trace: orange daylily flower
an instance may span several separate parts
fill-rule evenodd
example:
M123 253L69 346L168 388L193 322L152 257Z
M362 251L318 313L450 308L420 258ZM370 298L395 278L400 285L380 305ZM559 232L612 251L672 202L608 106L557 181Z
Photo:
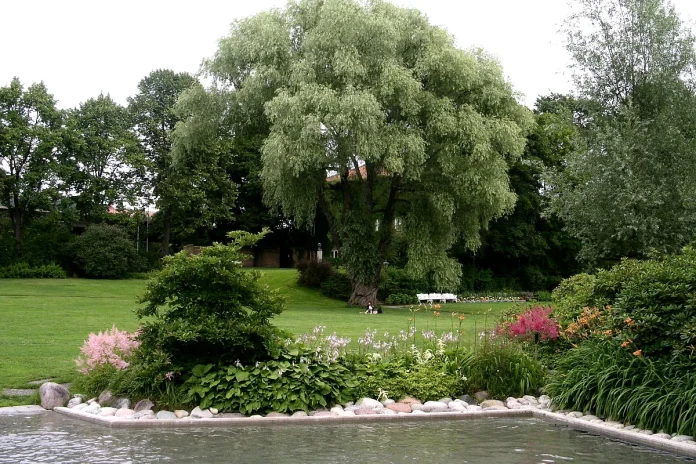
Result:
M634 356L641 356L642 354L642 350L639 349L634 352L633 353Z
M464 315L460 315L459 318L460 321L462 321L466 318L465 317Z
M629 340L624 341L621 345L622 348L625 348L632 343L632 340L628 339Z
M434 311L433 313L434 317L436 317L440 316L440 312L438 311Z

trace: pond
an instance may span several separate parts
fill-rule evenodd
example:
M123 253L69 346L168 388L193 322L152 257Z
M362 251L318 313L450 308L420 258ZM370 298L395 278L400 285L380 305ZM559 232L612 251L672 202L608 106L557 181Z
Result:
M65 463L146 463L152 462L189 463L360 463L398 464L418 462L431 464L472 463L616 463L647 464L693 462L687 459L586 434L536 419L489 419L398 423L277 425L222 428L150 429L113 429L89 424L48 412L35 415L0 416L0 463L60 462Z

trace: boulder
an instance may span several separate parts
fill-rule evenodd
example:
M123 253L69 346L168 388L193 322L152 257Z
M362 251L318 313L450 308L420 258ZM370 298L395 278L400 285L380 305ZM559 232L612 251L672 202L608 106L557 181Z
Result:
M410 405L417 404L421 404L421 401L412 397L406 397L402 399L398 402L401 403Z
M203 410L198 406L192 410L190 414L190 417L197 419L213 418L213 414L207 409Z
M151 400L147 399L143 399L139 401L138 401L133 409L136 413L141 411L150 410L154 407L154 403Z
M480 404L481 403L489 398L489 393L486 391L481 391L474 393L474 399L476 400L475 402Z
M309 415L304 411L295 411L292 415L291 417L306 417Z
M378 413L374 410L376 409L364 407L366 408L360 408L354 411L355 416L356 415L369 415Z
M67 406L69 408L73 408L81 404L82 404L82 398L80 397L74 397L70 399Z
M438 402L444 403L447 404L454 400L453 399L448 397L446 397L438 400Z
M135 411L133 417L136 419L148 418L155 419L155 415L154 411L150 410L143 410L141 411Z
M176 417L180 419L185 417L189 416L189 415L188 411L184 410L175 410L174 413Z
M163 410L156 413L156 418L159 420L174 420L178 419L178 418L174 412L172 412Z
M107 390L105 390L99 395L98 400L99 404L105 407L107 407L112 406L116 398L112 393L111 391Z
M129 418L134 416L135 412L134 410L127 408L121 408L116 411L115 416L116 417Z
M70 395L68 389L62 385L52 382L46 382L41 385L39 391L41 402L41 406L45 409L51 410L57 407L64 407L70 399Z
M579 418L583 417L584 415L582 412L578 411L572 411L567 414L568 417Z
M436 401L428 401L422 405L419 409L425 412L446 412L450 410L447 404L442 402Z
M386 405L386 408L393 411L398 413L401 412L405 413L409 413L413 410L410 408L412 407L407 404L403 403L392 403L394 404L390 404Z
M467 394L467 395L460 396L459 399L460 400L468 404L469 405L475 404L476 402L474 398Z
M503 402L498 400L484 400L480 405L483 410L491 409L496 408L503 408L507 409L507 408Z
M82 410L83 412L91 414L98 414L101 408L99 404L95 402L87 405L87 407Z
M363 408L382 408L383 404L379 401L371 398L363 398L359 401L358 401L357 405Z
M118 409L127 408L125 409L130 409L132 404L129 398L119 397L114 400L111 406Z

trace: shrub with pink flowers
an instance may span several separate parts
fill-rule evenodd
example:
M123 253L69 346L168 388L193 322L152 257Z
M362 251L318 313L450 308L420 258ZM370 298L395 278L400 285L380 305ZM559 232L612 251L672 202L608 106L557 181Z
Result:
M136 339L136 335L119 330L114 326L110 330L96 334L91 332L80 350L82 354L76 361L81 373L86 374L98 367L106 365L110 365L119 370L127 368L129 364L126 360L137 347L139 343Z
M496 333L508 335L513 338L520 338L528 340L541 341L554 340L558 338L560 326L551 316L553 310L551 307L537 306L532 307L517 315L515 319L511 321L502 322L496 329Z

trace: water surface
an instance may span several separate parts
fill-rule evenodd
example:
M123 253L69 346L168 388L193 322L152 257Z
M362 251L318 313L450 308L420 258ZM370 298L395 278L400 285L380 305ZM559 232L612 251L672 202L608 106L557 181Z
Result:
M653 464L693 462L687 459L586 434L535 419L488 419L399 423L280 425L221 428L143 429L114 429L82 422L52 413L24 416L0 416L0 463L152 463L159 462L182 463L329 463L333 464L358 463L400 464L417 462L431 464L474 463L478 464L605 463Z

